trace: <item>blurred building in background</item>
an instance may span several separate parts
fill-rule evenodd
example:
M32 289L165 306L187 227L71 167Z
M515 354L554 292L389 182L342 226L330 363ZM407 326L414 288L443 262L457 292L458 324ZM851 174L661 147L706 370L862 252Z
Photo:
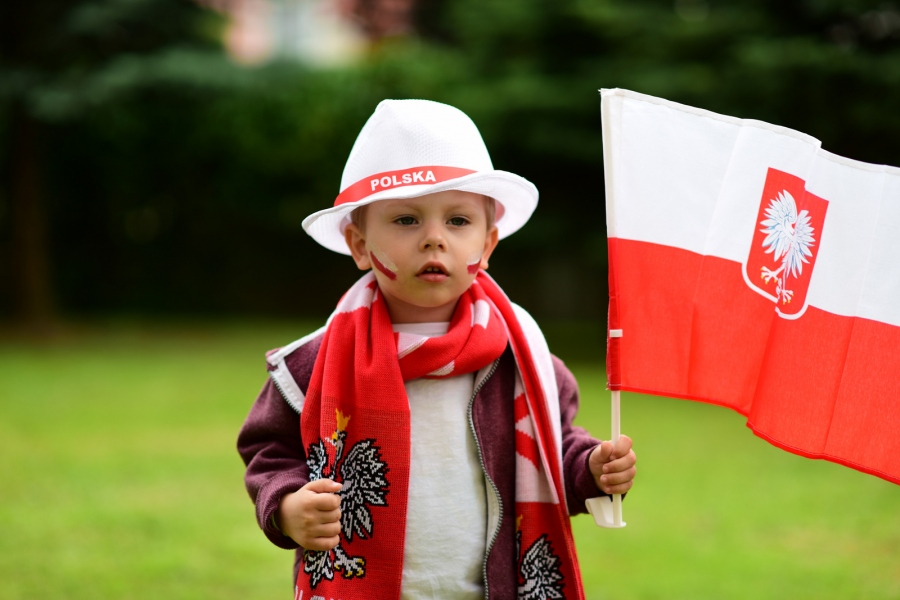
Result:
M239 63L251 65L262 63L275 57L298 59L313 65L331 67L349 64L361 58L370 46L385 38L408 34L414 29L413 17L416 0L198 0L202 4L228 15L229 23L222 39L230 55Z

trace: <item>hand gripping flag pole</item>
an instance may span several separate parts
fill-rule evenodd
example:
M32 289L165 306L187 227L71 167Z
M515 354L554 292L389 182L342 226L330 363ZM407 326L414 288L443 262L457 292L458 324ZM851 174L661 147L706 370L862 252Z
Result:
M586 503L588 509L598 526L608 528L621 528L626 526L622 514L622 494L613 494L612 499L608 496L588 499ZM620 416L620 390L611 390L611 441L615 445L621 435ZM610 329L609 334L610 338L622 338L622 329Z

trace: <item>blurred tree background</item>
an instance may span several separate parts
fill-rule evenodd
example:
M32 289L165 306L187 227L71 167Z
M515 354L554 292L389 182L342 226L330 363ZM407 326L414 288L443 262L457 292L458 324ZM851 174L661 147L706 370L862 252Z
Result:
M0 316L14 323L47 329L62 320L108 314L325 316L357 274L349 261L316 245L300 228L303 217L334 202L347 154L361 126L382 98L424 98L450 103L467 112L481 129L496 167L521 174L537 184L542 198L532 222L502 244L490 270L512 297L541 318L604 319L606 254L598 87L623 87L731 115L768 121L812 134L831 152L870 162L900 165L900 11L894 3L862 0L418 0L37 0L3 3L0 12ZM303 17L328 6L357 32L354 51L328 59L326 32ZM250 16L270 37L239 37L235 25Z

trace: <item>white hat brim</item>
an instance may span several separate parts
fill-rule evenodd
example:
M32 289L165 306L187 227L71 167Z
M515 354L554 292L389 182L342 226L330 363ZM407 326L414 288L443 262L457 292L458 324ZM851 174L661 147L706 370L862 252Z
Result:
M538 204L538 190L531 182L522 177L506 171L493 170L479 172L433 184L412 185L380 191L356 202L343 204L316 212L303 220L302 227L313 239L330 250L350 256L343 232L344 221L354 209L380 200L413 198L429 194L450 190L456 190L485 195L494 199L503 206L503 210L496 222L499 238L503 239L518 230L527 222Z

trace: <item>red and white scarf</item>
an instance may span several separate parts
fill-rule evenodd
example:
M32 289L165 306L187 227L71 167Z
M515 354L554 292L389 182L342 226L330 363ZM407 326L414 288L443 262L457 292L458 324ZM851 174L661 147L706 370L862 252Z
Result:
M539 332L520 322L515 309L498 285L483 270L460 298L446 334L435 338L393 332L387 308L371 271L361 278L341 299L326 328L308 388L301 420L301 435L306 442L311 481L325 477L341 482L341 533L339 546L327 552L306 551L296 585L296 600L310 600L317 596L337 600L387 600L400 598L410 463L410 414L403 382L420 377L441 378L476 372L497 360L510 343L517 365L515 397L516 504L519 598L529 600L584 598L563 488L556 392L548 353L535 359L534 347L546 349ZM440 519L434 521L439 536Z

